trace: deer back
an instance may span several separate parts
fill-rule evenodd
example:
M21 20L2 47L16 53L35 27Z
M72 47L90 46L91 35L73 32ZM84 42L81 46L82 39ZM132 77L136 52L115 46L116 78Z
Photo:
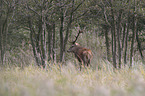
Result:
M74 44L69 48L67 52L71 52L74 53L75 57L77 58L79 62L83 62L85 64L90 63L90 61L92 58L92 51L89 49L82 47L77 43Z

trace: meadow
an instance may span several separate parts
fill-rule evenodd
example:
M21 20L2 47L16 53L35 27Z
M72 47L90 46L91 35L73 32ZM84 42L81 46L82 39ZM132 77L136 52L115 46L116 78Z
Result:
M101 66L101 68L89 68L85 69L85 68L81 71L72 63L71 62L67 62L67 64L62 66L58 66L59 64L54 65L54 64L49 67L45 69L40 68L32 64L28 66L24 67L6 66L0 67L0 96L144 96L145 92L145 66L140 62L134 62L134 66L130 69L126 66L125 68L119 69L113 69L111 64L107 63L108 62L101 61L99 62Z

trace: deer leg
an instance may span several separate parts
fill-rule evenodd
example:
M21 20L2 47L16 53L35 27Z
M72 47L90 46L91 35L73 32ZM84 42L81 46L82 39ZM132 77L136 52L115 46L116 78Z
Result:
M84 60L83 63L84 68L86 68L86 62Z
M80 67L80 71L81 71L83 63L83 61L79 55L77 54L75 54L75 55L80 63L79 62Z
M90 60L88 60L87 65L87 67L90 66Z
M81 62L79 63L80 67L80 72L82 68L82 66L81 68L82 64Z

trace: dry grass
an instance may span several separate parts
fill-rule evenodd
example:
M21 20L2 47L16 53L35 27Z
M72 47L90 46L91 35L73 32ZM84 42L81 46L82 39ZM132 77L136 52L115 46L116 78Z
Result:
M0 70L0 96L144 96L145 92L145 67L140 63L138 64L136 63L137 66L135 68L129 69L127 67L120 70L113 70L110 66L103 62L102 63L102 69L90 69L92 68L87 69L83 69L81 72L70 63L69 63L65 66L60 67L56 65L52 65L51 67L46 70L44 70L35 66L31 65L22 69L19 67L1 67Z

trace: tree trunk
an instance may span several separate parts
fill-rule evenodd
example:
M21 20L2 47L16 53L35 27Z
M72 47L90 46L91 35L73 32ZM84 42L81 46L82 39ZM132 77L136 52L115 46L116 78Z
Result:
M141 43L139 39L138 33L138 29L137 27L136 35L136 39L138 47L139 52L143 63L144 62L144 58L141 48L142 50L141 46Z
M51 44L52 40L52 30L51 25L47 24L48 37L48 60L49 62L52 58L52 51L51 53L52 45L51 47L52 43Z
M123 52L125 42L125 38L126 28L126 22L123 27L123 31L122 44L122 48L121 48Z
M113 41L114 44L114 46L113 49L114 47L113 52L113 64L114 68L117 68L116 57L116 33L115 35L116 32L114 28L113 27L114 32L113 30L114 34L113 33L114 37L113 35L114 39L114 43ZM114 26L115 28L115 25Z
M115 24L114 12L112 4L112 2L114 1L110 0L111 12L112 19L111 26L112 40L112 52L113 60L113 64L114 68L117 68L116 59L116 37Z
M125 40L125 44L124 57L124 67L126 65L127 61L127 52L128 42L128 38L130 26L130 11L128 13L127 22L126 27L127 25L127 30ZM128 5L128 10L130 10L130 4L130 0L128 1L129 7Z
M132 27L132 39L131 44L130 57L130 67L129 65L130 69L132 66L132 62L133 54L134 46L133 48L135 39L135 34L137 27L136 29L137 25L136 27L137 23L136 25L137 22L136 21L135 12L133 15L132 22L133 26ZM134 1L134 13L135 11L135 0Z
M1 52L0 58L1 56L1 62L0 62L3 66L4 64L5 54L6 48L7 38L8 26L9 12L10 14L9 9L10 11L9 7L8 10L6 14L6 16L4 20L1 19L0 22L1 23L0 26L0 52L1 50L0 54Z
M120 24L121 20L122 10L120 10L119 13L117 25L117 34L118 46L118 53L119 57L118 61L119 65L119 68L121 68L121 49L120 36Z
M63 55L64 51L64 45L63 34L63 30L64 24L63 26L64 20L64 16L63 9L61 9L61 14L60 21L61 19L60 24L61 24L60 27L60 61L61 63L64 59L64 53Z
M67 26L66 35L65 34L64 45L64 52L65 50L68 39L69 33L69 29L70 29L73 17L74 7L73 9L74 5L74 0L72 0L72 7L69 19Z
M37 51L33 38L34 29L32 28L31 19L29 16L29 21L28 22L30 30L30 38L33 51L33 54L37 65L40 66L40 59L38 57Z
M105 37L106 43L105 41L106 47L107 55L107 59L110 63L111 60L110 59L110 46L109 42L108 31L109 33L107 26L104 26L103 30L104 28L105 30Z
M42 52L41 56L42 60L41 58L42 62L43 69L44 68L45 68L47 64L47 57L46 53L47 55L46 46L46 24L44 18L42 16L42 28L41 41L41 48Z
M56 49L55 51L56 47L55 34L56 36L55 29L55 23L53 23L53 30L52 28L53 32L53 46L52 50L53 54L53 62L56 63Z
M41 40L42 28L42 22L40 18L38 26L38 33L37 35L34 31L33 33L35 36L35 38L36 46L35 46L37 50L37 52L41 54L40 41L41 41L40 38Z
M132 62L133 54L134 46L133 48L135 39L135 34L136 30L135 32L136 28L133 28L132 31L132 39L131 44L130 57L130 69L132 66ZM137 26L136 25L136 24L133 19L133 27Z
M0 62L3 66L3 44L2 31L2 24L0 23L1 24L0 29L0 58L1 56L0 61L2 62Z

